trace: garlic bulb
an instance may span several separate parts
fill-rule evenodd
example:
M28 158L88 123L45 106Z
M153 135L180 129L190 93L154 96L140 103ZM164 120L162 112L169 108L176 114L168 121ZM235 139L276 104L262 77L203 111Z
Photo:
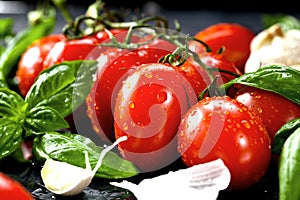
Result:
M284 32L279 25L276 24L259 33L255 36L251 42L250 47L251 53L245 65L244 73L253 72L262 67L267 65L274 64L278 64L293 67L300 70L300 30L294 29Z

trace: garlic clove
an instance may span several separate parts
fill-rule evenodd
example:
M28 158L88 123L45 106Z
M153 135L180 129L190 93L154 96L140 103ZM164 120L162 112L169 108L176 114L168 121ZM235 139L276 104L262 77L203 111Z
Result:
M56 161L52 159L48 158L45 163L41 171L41 176L46 188L53 193L58 194L64 196L72 196L81 193L84 189L88 187L98 169L101 165L104 157L107 153L119 143L125 140L128 140L126 136L119 138L111 145L102 150L97 163L94 169L92 171L89 161L88 154L85 150L85 159L86 167L85 169L80 167L75 166L65 162Z
M226 189L229 185L231 176L229 171L221 159L217 159L217 160L210 162L193 166L189 168L180 170L149 179L145 179L138 184L131 183L125 180L121 182L111 182L112 185L123 188L129 190L134 193L138 200L163 199L170 199L177 200L187 199L191 200L196 199L203 198L207 200L213 200L217 198L220 190Z
M93 174L91 170L84 169L64 162L61 162L50 159L47 159L41 171L41 176L46 188L50 191L56 194L68 196L69 195L75 195L79 193L89 185L93 177Z

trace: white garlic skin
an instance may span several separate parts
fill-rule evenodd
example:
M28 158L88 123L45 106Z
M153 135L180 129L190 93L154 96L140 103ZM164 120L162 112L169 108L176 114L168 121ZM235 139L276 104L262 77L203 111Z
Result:
M300 30L294 29L284 32L279 25L276 24L257 34L253 39L250 46L251 53L245 65L244 73L253 72L257 70L262 67L273 64L277 64L292 67L300 70Z

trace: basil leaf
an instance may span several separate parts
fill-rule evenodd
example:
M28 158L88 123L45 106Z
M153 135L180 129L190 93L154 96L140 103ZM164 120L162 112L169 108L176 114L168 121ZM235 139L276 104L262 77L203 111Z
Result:
M61 116L56 110L50 107L43 106L39 106L33 108L27 112L25 119L24 126L26 130L30 133L45 132L58 130L64 128L68 128L69 126L68 124Z
M28 102L30 108L37 106L49 106L53 108L59 112L63 118L70 114L75 110L78 105L84 102L85 96L89 93L92 83L93 77L96 72L97 66L95 61L89 61L77 60L75 61L64 62L53 66L48 69L43 71L38 77L26 96L25 101ZM76 104L73 104L74 98L75 96ZM87 71L84 73L80 72L82 71ZM79 74L79 80L77 77Z
M62 162L66 162L73 165L85 168L85 162L84 151L87 151L89 156L89 160L92 168L95 167L101 152L105 148L96 146L90 139L80 135L76 134L68 133L64 133L64 134L52 132L53 133L47 133L39 137L35 137L33 148L33 152L36 158L41 161L45 161L48 157L54 160ZM134 176L138 174L138 171L132 163L128 161L123 159L117 154L111 151L105 155L105 156L100 167L97 172L95 176L98 177L111 179L126 178Z
M296 29L300 30L300 21L295 17L291 15L279 14L265 14L267 15L262 15L262 19L264 26L264 28L267 28L275 24L279 24L281 26L282 30L286 32L287 31L292 29Z
M17 123L6 118L0 118L0 160L5 157L9 155L13 152L20 146L22 139L22 127Z
M69 105L71 100L68 98L64 98L60 97L61 95L66 89L69 85L75 81L74 73L74 69L67 63L61 63L43 71L39 76L28 92L27 96L25 97L25 101L28 102L30 108L37 106L49 106L54 108L58 111L61 112L64 107L66 109L70 107ZM60 109L56 108L60 106ZM63 97L67 95L62 95Z
M13 121L17 122L23 119L24 117L24 111L26 108L26 104L24 100L20 95L13 91L6 88L0 88L0 116L3 117L10 117L11 119L15 118L15 120Z
M33 43L33 41L51 33L55 25L55 19L56 18L52 17L46 19L42 22L34 26L29 26L17 33L8 43L5 50L1 53L0 58L0 80L4 82L6 85L6 80L8 75L11 71L12 69L17 63L21 55L26 49L29 45Z
M12 29L13 25L13 23L14 23L12 18L4 18L0 19L0 40L1 38L5 38L5 37L13 35Z
M300 105L300 71L292 68L279 65L269 65L271 66L266 66L254 72L246 73L226 83L221 86L227 88L235 83L259 88L265 90L271 91L281 95L294 102Z
M287 139L296 129L300 128L300 118L296 118L298 119L294 119L288 122L279 129L275 135L274 140L272 147L272 153L274 154L278 154L278 156L281 152L284 144Z
M280 156L279 169L279 199L282 200L300 199L300 188L299 184L300 164L300 128L299 128L295 130L295 131L286 141L283 147L283 148L282 152Z
M85 61L81 63L80 67L77 71L76 78L76 80L71 86L73 90L72 96L74 111L81 104L85 101L86 96L90 93L90 90L94 82L96 73L98 69L97 61L88 60L90 61Z

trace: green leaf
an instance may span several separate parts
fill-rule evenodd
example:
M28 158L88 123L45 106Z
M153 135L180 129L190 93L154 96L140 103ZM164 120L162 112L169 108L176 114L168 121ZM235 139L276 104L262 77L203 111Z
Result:
M271 66L266 66L254 72L246 73L226 83L221 86L227 88L234 84L240 84L254 87L274 92L281 95L290 100L300 105L300 71L293 68L279 65L269 65Z
M283 147L283 149L280 157L279 170L279 199L282 200L296 200L300 199L300 188L299 184L300 168L300 128L299 128L295 130L295 131L286 141Z
M72 90L73 110L74 110L79 107L78 106L84 102L86 97L90 92L92 86L94 82L96 73L98 69L98 62L96 61L91 60L87 60L83 62L82 62L79 69L77 71L76 76L76 80L71 86L73 90Z
M25 114L26 104L24 100L20 95L13 91L6 88L0 88L0 117L11 117L9 118L14 119L15 122L18 122L24 118Z
M278 156L281 152L284 144L287 139L296 129L300 128L300 118L296 118L298 119L294 119L288 122L279 129L275 135L273 144L272 145L272 153L274 154L278 154Z
M69 127L68 123L66 122L56 110L50 107L42 106L37 106L39 107L35 107L28 111L25 118L24 126L27 131L31 133L39 132L43 132L54 131Z
M48 158L62 162L66 162L73 165L85 168L85 162L84 151L88 151L89 159L92 169L93 169L98 161L101 151L105 148L96 146L90 139L83 136L77 134L67 133L62 134L53 132L51 133L47 133L42 136L35 138L34 142L33 151L34 155L42 162L43 162ZM126 178L134 176L138 174L138 171L134 165L130 162L121 158L117 153L111 151L106 154L103 160L102 164L98 170L95 176L98 177L111 179Z
M5 37L13 35L12 28L14 23L12 18L4 18L0 19L0 39L2 38L6 38Z
M97 61L91 61L75 60L77 61L64 62L51 67L40 74L26 96L25 101L28 102L30 108L37 106L49 106L53 108L59 112L63 118L70 114L82 103L83 103L86 96L89 92L93 81L93 76L95 75L97 68Z
M27 96L25 97L25 101L28 102L30 108L37 106L49 106L54 108L60 112L64 112L65 109L69 109L71 102L71 95L68 95L67 91L65 95L66 88L72 84L75 80L74 71L75 69L71 67L68 63L61 63L43 71L39 76L28 92Z
M19 147L22 140L22 127L17 123L6 118L0 118L0 160L5 157L9 155L13 152Z
M275 24L279 24L281 26L282 30L286 32L287 31L292 29L296 29L300 30L300 21L295 17L291 15L279 14L265 14L267 15L262 15L262 19L264 27L265 28L267 28Z

